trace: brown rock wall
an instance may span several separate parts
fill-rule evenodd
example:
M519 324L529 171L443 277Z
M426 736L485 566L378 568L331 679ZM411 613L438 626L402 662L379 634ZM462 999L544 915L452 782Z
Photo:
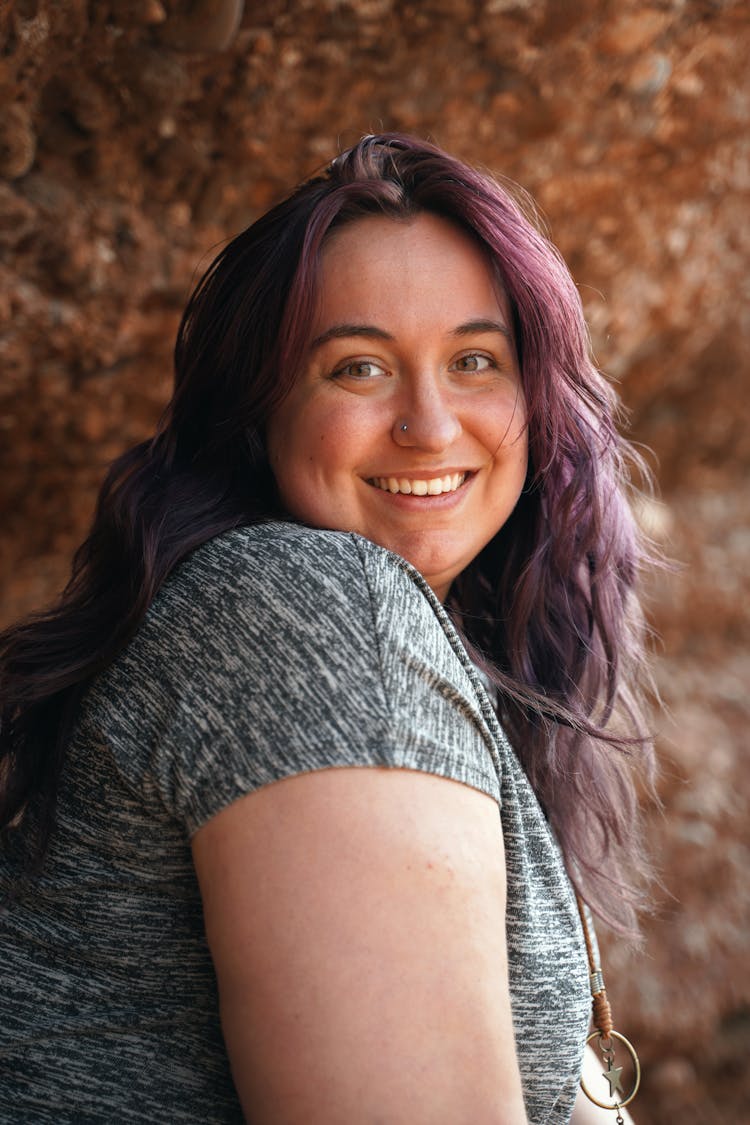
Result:
M640 1125L676 1119L696 1125L750 1120L748 942L748 795L744 764L749 714L748 338L750 23L745 3L726 0L426 0L320 0L186 0L6 0L0 7L0 507L0 618L6 621L49 598L65 578L70 551L84 532L104 464L151 428L168 394L170 351L179 314L195 274L215 245L259 215L285 189L361 133L387 127L431 136L456 153L519 181L534 195L581 288L598 360L621 383L637 438L651 448L663 498L643 513L682 568L653 584L653 619L665 638L657 674L672 715L662 721L664 815L648 821L666 887L648 927L647 956L633 961L618 943L607 942L610 986L624 1029L642 1044L647 1070L637 1116Z

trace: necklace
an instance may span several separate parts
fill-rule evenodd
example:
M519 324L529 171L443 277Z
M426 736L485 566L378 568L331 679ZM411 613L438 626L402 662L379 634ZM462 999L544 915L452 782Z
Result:
M614 1030L610 1005L607 997L601 965L597 965L586 909L579 896L577 902L585 940L589 969L589 979L592 997L592 1021L595 1029L586 1040L587 1045L595 1039L606 1070L601 1073L609 1084L610 1101L601 1101L589 1091L582 1075L580 1085L587 1098L601 1108L616 1111L616 1125L625 1125L620 1110L632 1102L639 1089L641 1073L640 1064L636 1051L627 1038ZM622 1045L631 1057L633 1065L632 1089L626 1094L622 1087L621 1076L623 1068L615 1065L615 1042Z

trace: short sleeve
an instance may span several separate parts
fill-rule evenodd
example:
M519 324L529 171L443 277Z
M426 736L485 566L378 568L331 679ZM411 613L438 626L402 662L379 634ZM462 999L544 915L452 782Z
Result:
M410 768L438 774L478 788L499 801L501 787L491 751L492 739L469 674L430 599L403 561L357 536L281 524L269 524L228 533L201 547L168 581L136 637L98 691L100 699L127 701L109 727L108 740L128 781L183 822L188 836L229 803L261 786L304 772L332 767L369 766Z

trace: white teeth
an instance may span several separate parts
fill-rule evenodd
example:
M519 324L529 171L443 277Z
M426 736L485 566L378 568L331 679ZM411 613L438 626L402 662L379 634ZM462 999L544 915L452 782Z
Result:
M466 473L462 472L446 476L442 478L432 478L428 480L390 477L380 477L372 478L370 482L380 489L395 494L399 493L407 495L411 494L419 496L437 496L447 492L456 491L464 482L466 478Z

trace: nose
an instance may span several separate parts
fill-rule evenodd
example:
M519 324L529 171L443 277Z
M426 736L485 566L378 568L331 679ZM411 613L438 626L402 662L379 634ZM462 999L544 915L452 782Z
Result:
M392 430L393 440L400 446L436 453L448 449L461 433L461 424L455 409L448 396L432 383L417 394L412 395L397 413Z

